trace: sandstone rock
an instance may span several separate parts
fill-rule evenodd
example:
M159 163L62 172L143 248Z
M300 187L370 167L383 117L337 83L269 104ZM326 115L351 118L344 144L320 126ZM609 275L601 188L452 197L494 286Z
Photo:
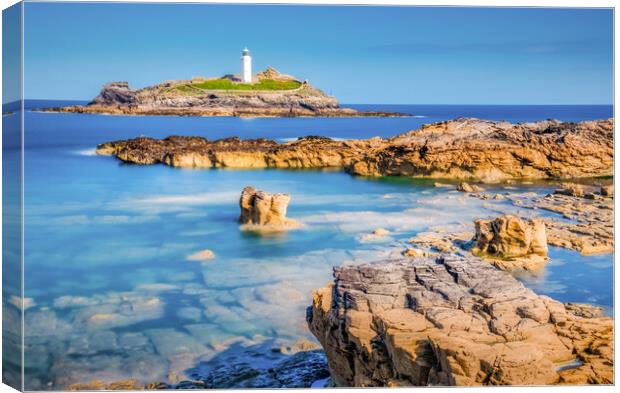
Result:
M435 187L451 188L452 186L453 185L438 182L434 182L433 185Z
M313 301L307 317L309 328L321 343L327 356L333 383L340 387L458 385L542 385L558 383L613 383L613 318L583 318L567 311L563 304L544 296L538 296L511 276L474 257L444 256L436 259L422 258L361 265L350 265L334 269L334 284L313 292ZM561 366L578 358L582 362L574 368L565 370Z
M89 382L83 383L78 383L70 385L68 389L72 391L79 391L86 390L84 391L105 390L141 390L145 388L144 384L140 384L136 379L127 379L129 380L114 381L116 382L106 383L100 380L94 380Z
M503 200L506 198L501 194L495 194L493 198L493 199L498 200Z
M293 228L299 226L299 223L286 217L287 209L290 200L290 196L286 194L270 194L263 191L258 191L252 187L247 186L243 190L239 201L241 212L239 221L247 229L258 229L281 230Z
M609 197L613 197L614 191L614 185L612 184L610 185L605 185L601 186L600 193L603 196Z
M588 304L570 303L564 303L565 307L567 311L579 317L588 318L596 318L604 316L604 311L602 307L600 307Z
M320 350L321 348L320 344L316 343L315 341L311 341L306 339L301 339L296 341L290 345L283 345L278 348L274 348L274 350L280 353L288 355L292 355L301 352Z
M571 249L578 251L585 255L614 252L614 245L613 198L597 198L593 200L561 194L552 194L547 196L512 200L513 204L527 208L547 210L561 215L563 219L552 217L543 217L539 219L545 223L548 244Z
M429 256L427 255L428 254L430 254L422 250L415 248L407 248L403 253L404 256L417 258L420 257Z
M537 179L605 176L613 174L613 120L605 120L576 123L562 123L551 121L523 124L514 124L473 119L458 119L424 126L422 128L389 139L373 138L365 140L337 141L322 137L305 137L293 142L281 144L266 139L242 140L234 138L212 141L197 137L171 137L160 140L142 137L130 140L104 143L97 147L98 154L114 155L123 161L140 164L163 164L182 167L289 168L342 168L353 175L372 176L396 175L432 178L478 179L487 182L515 179ZM481 192L472 185L463 185L467 190L471 186L473 192Z
M363 157L353 161L348 170L353 174L369 176L386 175L399 175L436 178L456 178L461 179L474 178L488 183L516 179L574 178L613 175L613 119L575 123L564 123L556 121L543 121L535 123L516 124L475 119L461 118L453 120L426 125L417 130L391 138L384 148L374 151Z
M470 241L472 237L472 233L467 231L459 231L442 233L432 232L422 232L417 234L408 240L409 243L421 248L426 253L429 255L433 255L437 253L456 252L460 248Z
M584 195L584 188L582 185L573 183L563 183L560 188L555 190L554 193L559 194L577 197L583 197Z
M504 269L509 269L520 267L530 270L544 265L548 249L544 222L537 220L525 221L515 216L505 215L492 220L475 220L475 227L474 244L471 251L476 255L492 258L495 265Z
M390 234L390 231L387 230L383 228L377 228L373 230L372 234L376 236L386 236Z
M470 184L466 182L462 182L458 184L456 188L458 191L470 193L479 192L484 192L484 188L474 184Z
M212 250L206 249L201 251L200 251L190 255L186 258L189 261L204 261L212 259L216 256L215 255Z

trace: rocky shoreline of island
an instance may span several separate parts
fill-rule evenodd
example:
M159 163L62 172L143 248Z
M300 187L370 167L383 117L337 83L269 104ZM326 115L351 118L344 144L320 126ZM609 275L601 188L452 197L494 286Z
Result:
M410 117L411 115L404 113L381 111L360 111L349 108L332 108L317 110L289 107L276 108L230 107L168 107L156 106L158 107L123 105L104 105L90 104L88 105L75 105L71 106L46 108L36 110L43 112L70 113L104 115L143 116L170 116L193 117L230 117L253 118L272 118L305 117L341 118L350 117Z
M41 109L41 111L89 114L158 116L245 117L410 117L410 114L385 111L360 111L350 108L342 108L335 97L326 94L306 81L301 81L292 76L282 74L273 68L269 68L254 75L255 84L240 84L233 75L226 75L220 78L193 78L189 80L173 80L139 89L132 89L127 82L112 82L104 85L98 96L86 105L78 105Z

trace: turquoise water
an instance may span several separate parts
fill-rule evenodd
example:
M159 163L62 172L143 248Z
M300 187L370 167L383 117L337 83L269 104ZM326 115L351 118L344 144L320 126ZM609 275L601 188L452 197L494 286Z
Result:
M26 314L26 339L27 389L62 388L71 383L100 379L110 381L133 377L146 382L183 380L187 371L201 361L208 361L234 346L236 360L251 356L243 350L266 343L275 347L311 337L305 325L305 309L311 302L311 290L331 282L331 267L346 263L358 263L398 255L405 248L406 240L418 232L440 227L470 225L475 218L491 216L512 207L505 201L483 201L431 186L433 182L400 178L364 179L333 171L253 170L183 170L162 166L139 166L122 164L114 158L92 155L96 143L141 135L198 134L212 138L235 135L284 139L313 133L346 138L356 136L393 135L413 128L425 119L266 119L123 117L26 112L25 207L25 295L31 299ZM597 303L612 311L612 256L582 257L575 252L552 248L552 261L542 274L521 277L526 284L559 300ZM289 216L302 222L302 228L278 235L261 236L240 231L237 223L239 194L246 184L268 191L290 193ZM188 256L205 249L213 250L215 258L205 262L188 261ZM390 230L390 235L378 239L366 236L379 226ZM551 189L541 185L520 187L543 194Z

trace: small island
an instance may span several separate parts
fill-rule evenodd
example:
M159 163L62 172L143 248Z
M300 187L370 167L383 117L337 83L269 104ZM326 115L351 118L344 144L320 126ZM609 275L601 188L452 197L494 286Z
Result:
M99 95L86 105L77 105L65 107L44 109L44 111L123 115L219 116L254 117L356 117L360 116L379 117L398 117L411 115L399 113L376 111L358 111L354 109L341 107L337 99L312 86L308 81L302 81L293 76L283 74L271 67L255 74L251 72L251 58L249 52L246 48L242 55L242 75L230 74L213 78L196 77L189 80L173 80L140 89L132 89L127 82L112 82L104 85Z

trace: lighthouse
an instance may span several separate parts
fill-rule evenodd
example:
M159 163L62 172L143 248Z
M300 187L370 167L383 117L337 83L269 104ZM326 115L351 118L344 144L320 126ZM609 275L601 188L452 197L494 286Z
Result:
M245 83L252 83L252 60L248 49L246 48L245 48L242 53L241 62L242 60L242 82Z

